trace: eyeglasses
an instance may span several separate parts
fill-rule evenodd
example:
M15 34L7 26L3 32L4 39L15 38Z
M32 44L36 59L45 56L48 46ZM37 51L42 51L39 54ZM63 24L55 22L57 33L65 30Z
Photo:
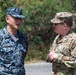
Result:
M59 23L53 23L53 25L56 25L54 26L61 24Z
M59 25L59 24L63 25L65 23L53 23L53 25Z

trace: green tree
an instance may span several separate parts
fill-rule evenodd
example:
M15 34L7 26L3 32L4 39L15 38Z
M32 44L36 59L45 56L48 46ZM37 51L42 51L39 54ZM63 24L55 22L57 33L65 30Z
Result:
M6 25L5 18L6 14L5 16L6 12L6 10L8 7L12 7L13 6L14 7L15 6L15 2L17 1L14 0L0 0L0 30L2 28Z
M37 53L37 57L42 58L44 58L47 54L48 50L47 50L52 42L56 34L54 33L53 28L53 27L50 21L54 16L57 12L69 11L73 13L75 13L76 12L75 8L76 10L76 0L10 0L4 1L6 0L0 0L0 28L2 28L5 24L6 26L5 21L5 11L7 7L15 6L17 7L21 7L23 10L23 14L24 14L26 18L24 20L24 24L22 28L20 29L25 33L27 34L29 43L29 49L33 51L30 51L29 54L31 58L32 56L32 58L36 56ZM37 51L35 50L38 49ZM29 58L28 56L27 58Z

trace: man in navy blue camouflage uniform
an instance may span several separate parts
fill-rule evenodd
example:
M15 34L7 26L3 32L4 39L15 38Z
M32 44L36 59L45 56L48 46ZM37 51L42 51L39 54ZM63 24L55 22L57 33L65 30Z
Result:
M25 71L24 64L25 57L27 53L28 49L28 43L26 35L25 35L21 32L19 30L20 26L21 27L23 19L26 17L24 15L23 17L22 10L23 9L11 7L7 9L6 14L6 18L7 26L4 28L0 30L0 75L25 75Z

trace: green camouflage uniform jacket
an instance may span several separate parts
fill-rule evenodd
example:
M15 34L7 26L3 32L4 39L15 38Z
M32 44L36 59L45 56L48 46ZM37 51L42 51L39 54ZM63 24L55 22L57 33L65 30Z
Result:
M52 63L52 67L54 74L51 75L76 75L75 70L76 72L76 34L74 32L70 31L68 34L61 39L59 34L58 36L57 34L57 36L54 41L52 47L50 47L50 51L53 51L54 50L58 55L57 59L55 61L51 61ZM71 58L67 61L62 59L63 56L68 56ZM66 58L65 57L65 59L66 59Z

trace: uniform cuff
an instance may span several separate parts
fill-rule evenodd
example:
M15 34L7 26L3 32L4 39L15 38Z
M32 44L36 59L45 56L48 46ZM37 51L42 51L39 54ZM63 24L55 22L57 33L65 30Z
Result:
M57 60L62 60L63 54L59 53L58 54Z

